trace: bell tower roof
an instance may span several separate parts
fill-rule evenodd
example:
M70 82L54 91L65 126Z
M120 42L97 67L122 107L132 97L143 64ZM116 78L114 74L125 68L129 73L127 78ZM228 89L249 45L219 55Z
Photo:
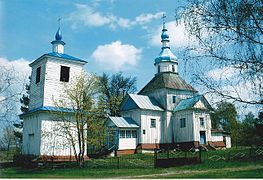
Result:
M177 62L177 57L171 52L169 42L170 42L167 28L165 26L165 20L163 23L163 27L161 36L161 40L162 46L161 51L157 57L155 59L155 64L157 64L161 62L165 62L169 61L178 63ZM167 17L164 14L163 18Z

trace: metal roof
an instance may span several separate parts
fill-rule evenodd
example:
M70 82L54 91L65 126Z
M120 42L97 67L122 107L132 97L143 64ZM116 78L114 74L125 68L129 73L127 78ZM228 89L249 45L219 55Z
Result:
M179 111L193 108L196 103L200 100L202 101L208 110L212 110L212 108L210 104L208 102L203 95L196 95L196 96L189 98L181 100L177 106L175 107L174 111Z
M156 91L154 90L165 88L180 90L184 90L193 92L197 92L195 89L179 76L178 74L169 72L164 72L156 74L154 78L138 93L141 94L146 94L149 92Z
M60 112L65 112L70 113L71 111L71 113L75 111L73 109L65 108L56 107L48 106L41 106L43 107L39 107L31 110L25 113L18 115L21 117L37 112L41 111L45 111Z
M109 118L117 127L122 128L139 128L139 126L132 118L128 117L114 117L110 116Z
M199 95L197 96L196 96L189 98L181 100L174 110L174 111L178 111L192 108L200 99L201 96Z
M132 99L137 105L140 109L155 110L160 111L164 111L163 108L161 108L159 104L154 98L147 96L143 95L129 94L130 98L132 98Z
M170 48L162 48L162 49L159 55L155 60L155 64L160 62L163 61L171 61L177 63L177 59L175 55L171 52Z
M43 54L46 55L56 57L67 59L76 61L85 62L85 63L87 62L83 60L69 55L68 54L53 52L49 52L51 53Z

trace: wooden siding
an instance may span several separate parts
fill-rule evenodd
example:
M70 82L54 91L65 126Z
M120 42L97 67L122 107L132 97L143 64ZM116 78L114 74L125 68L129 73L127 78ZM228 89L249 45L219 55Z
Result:
M132 149L136 149L137 143L137 138L120 138L119 141L119 149L117 150Z
M45 88L44 95L44 100L43 105L46 106L54 106L54 102L58 101L59 99L63 98L64 93L65 85L69 85L74 83L74 79L78 76L83 72L83 65L75 63L73 63L70 61L60 61L53 58L47 61L46 66L47 71L46 72L45 83L44 90ZM70 73L69 82L61 82L60 79L60 70L61 66L65 66L70 67Z
M211 134L211 121L209 113L205 112L195 112L194 110L194 121L193 119L194 125L194 141L200 141L200 131L205 131L206 138L206 142L211 141L212 141ZM201 127L200 124L200 117L204 118L205 125L203 126L205 127Z
M194 94L194 92L192 91L176 90L174 89L168 89L167 92L167 97L166 95L167 103L166 101L167 106L166 109L170 111L173 111L174 109L182 99L185 99L193 96ZM173 101L173 96L176 96L176 101L174 104Z
M189 111L191 110L187 111L180 111L175 113L174 124L174 139L176 143L179 142L191 142L195 141L194 136L196 130L194 129L193 116L193 111ZM180 126L180 119L181 119L184 118L186 119L186 127L182 128Z
M40 155L41 128L41 121L42 115L38 113L39 114L34 114L30 116L26 116L23 120L23 137L22 152L23 154L34 155Z
M143 110L145 111L141 111L141 130L140 128L141 134L141 141L138 142L140 143L160 143L161 141L162 134L161 127L162 116L162 112L153 111L149 111ZM155 119L156 121L156 126L155 128L151 128L151 119ZM145 134L143 134L143 130L145 130Z
M46 65L46 58L43 58L43 59L35 64L34 65L32 68L31 74L31 78L30 91L29 90L30 97L29 110L30 110L43 106L44 90L45 77ZM36 72L38 67L41 67L40 80L40 82L36 83Z

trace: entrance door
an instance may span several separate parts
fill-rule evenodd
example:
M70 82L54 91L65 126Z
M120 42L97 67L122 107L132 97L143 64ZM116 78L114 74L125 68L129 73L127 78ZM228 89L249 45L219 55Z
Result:
M200 131L200 144L206 144L206 135L205 131Z

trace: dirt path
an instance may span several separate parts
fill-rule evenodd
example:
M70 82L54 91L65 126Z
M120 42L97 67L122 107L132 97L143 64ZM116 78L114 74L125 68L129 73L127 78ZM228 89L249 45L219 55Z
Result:
M149 178L160 177L164 177L170 175L188 174L190 174L191 172L192 175L195 174L214 172L226 171L230 172L237 171L250 170L254 170L258 169L263 168L263 166L261 165L253 165L249 166L240 167L224 168L217 169L201 170L180 170L168 171L164 173L157 174L141 175L131 176L115 177L118 178L124 179L141 178Z

